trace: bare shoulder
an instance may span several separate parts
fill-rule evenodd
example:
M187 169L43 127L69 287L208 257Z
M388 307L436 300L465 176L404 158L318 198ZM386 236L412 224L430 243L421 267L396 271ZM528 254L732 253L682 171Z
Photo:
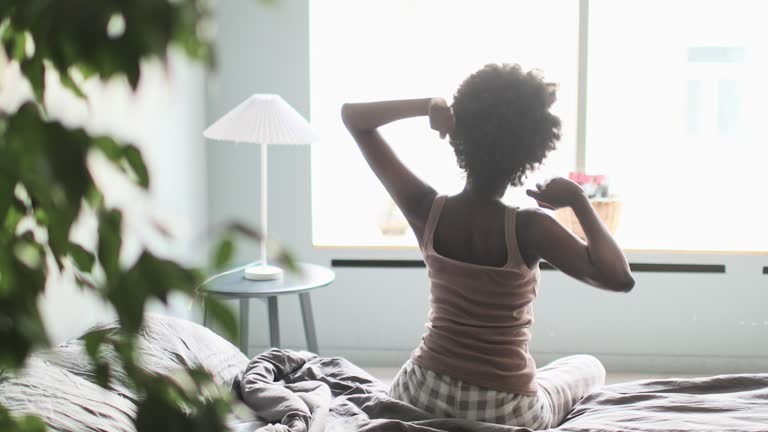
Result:
M408 209L400 208L418 239L422 239L427 221L432 208L433 203L438 194L436 190L431 187L427 187L419 198L412 202L413 207Z
M539 208L525 208L517 210L516 225L515 230L519 248L526 265L532 268L536 265L541 257L537 247L537 241L540 241L544 232L549 229L548 226L555 222L553 218Z
M555 222L554 218L539 208L532 207L517 210L517 234L534 233L540 232L539 230L543 229Z

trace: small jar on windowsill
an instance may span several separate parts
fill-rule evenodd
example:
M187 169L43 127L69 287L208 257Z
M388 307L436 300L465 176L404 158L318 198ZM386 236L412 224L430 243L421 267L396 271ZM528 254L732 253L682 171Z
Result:
M394 202L390 200L387 205L384 215L378 226L382 235L386 237L400 237L406 234L408 227L408 223L400 211L396 206Z

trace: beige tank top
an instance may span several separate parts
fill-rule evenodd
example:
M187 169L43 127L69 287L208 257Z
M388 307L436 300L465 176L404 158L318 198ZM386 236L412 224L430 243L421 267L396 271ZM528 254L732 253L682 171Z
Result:
M507 262L502 268L467 263L439 255L433 248L434 234L446 197L441 195L435 198L427 221L421 246L431 284L429 321L426 325L427 330L411 358L414 363L438 373L457 378L469 384L514 394L533 395L537 390L535 379L536 364L528 351L530 336L529 328L533 322L532 302L537 295L540 271L528 269L519 251L516 235L516 209L508 209L505 216Z

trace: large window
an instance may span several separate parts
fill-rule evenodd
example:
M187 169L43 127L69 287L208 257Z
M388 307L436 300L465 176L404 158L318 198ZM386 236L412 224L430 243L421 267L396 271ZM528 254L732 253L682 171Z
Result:
M625 206L617 234L625 247L644 249L670 249L736 251L768 251L768 194L765 190L768 161L768 138L765 133L766 102L768 98L768 30L765 25L766 3L756 1L647 1L619 2L607 0L591 0L590 5L589 32L586 149L587 170L607 174Z
M766 80L768 31L761 26L762 2L740 1L590 1L588 20L578 16L585 0L535 1L486 0L470 2L387 0L333 0L310 2L311 80L311 118L323 141L312 149L313 231L316 245L353 246L416 245L413 238L341 123L339 112L343 102L434 96L449 97L464 77L488 62L513 62L543 70L546 78L561 85L554 111L564 120L563 141L542 169L530 177L529 183L554 175L566 175L582 164L588 173L605 174L623 206L617 234L624 248L639 249L768 251L768 203L763 190L768 139L758 134L764 100L768 100ZM430 132L425 118L388 125L382 130L403 160L442 193L458 192L464 183L449 146ZM534 205L519 188L504 197L508 202L523 206ZM577 134L577 106L586 107L586 117Z

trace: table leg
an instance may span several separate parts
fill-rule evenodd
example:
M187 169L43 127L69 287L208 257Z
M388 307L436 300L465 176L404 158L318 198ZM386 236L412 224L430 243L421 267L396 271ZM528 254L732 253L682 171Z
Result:
M269 319L270 339L270 343L272 347L276 348L280 348L279 320L278 305L278 300L277 296L273 296L268 298L268 311Z
M309 351L314 353L318 353L318 345L311 304L310 293L299 294L306 339Z
M243 353L248 356L249 328L249 298L241 298L240 301L240 348Z

